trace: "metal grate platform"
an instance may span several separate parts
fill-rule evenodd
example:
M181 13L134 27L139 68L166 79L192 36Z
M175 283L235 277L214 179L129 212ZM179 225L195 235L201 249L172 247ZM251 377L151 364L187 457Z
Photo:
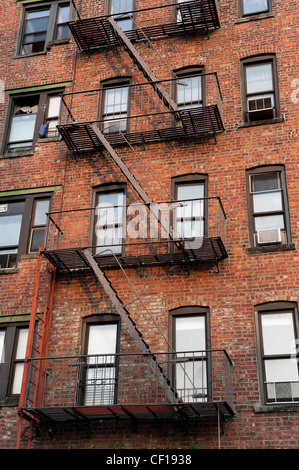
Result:
M180 420L206 418L216 418L219 414L222 416L234 416L234 411L226 401L220 402L188 403L181 404L146 405L119 405L97 406L53 407L31 408L25 408L22 410L29 417L37 418L42 422L53 422L57 423L87 421L98 419L109 419L126 420L130 419L139 420L152 420L167 419Z
M218 13L215 0L199 0L179 4L177 7L181 20L148 26L143 25L137 18L138 28L124 32L130 41L144 40L147 38L151 39L163 36L168 36L180 34L189 34L195 32L201 32L206 33L218 29L220 25ZM106 16L75 20L69 23L70 30L80 50L86 50L116 47L121 44L118 39ZM152 10L155 8L149 8L142 10L138 10L134 13L144 13L145 17L147 16L147 10ZM169 8L169 18L171 18L172 3L167 6L163 8Z
M184 253L180 252L157 253L135 256L118 256L117 260L112 256L95 256L95 259L101 268L138 267L147 266L186 264L186 260L191 263L210 264L214 265L228 257L225 247L220 237L211 238L205 237L201 248L194 250L185 250ZM43 254L59 271L71 271L89 268L88 264L84 259L83 248L71 248L48 250L43 250Z
M163 141L199 138L214 136L224 131L224 127L220 113L217 105L211 105L182 111L180 112L181 120L181 125L166 128L154 129L149 131L129 132L110 134L105 134L106 139L114 147L128 145L143 145ZM61 136L71 152L76 154L103 149L103 146L92 128L93 122L86 122L64 124L57 126Z

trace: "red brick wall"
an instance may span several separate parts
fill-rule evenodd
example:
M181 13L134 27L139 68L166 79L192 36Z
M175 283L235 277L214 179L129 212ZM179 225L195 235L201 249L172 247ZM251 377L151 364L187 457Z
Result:
M221 437L221 448L297 448L296 430L299 423L299 415L294 411L255 413L252 406L259 402L259 393L254 308L256 304L271 301L298 301L298 183L299 175L297 167L299 105L292 102L292 81L297 78L297 26L299 17L296 1L273 0L274 17L237 23L237 0L221 0L220 9L221 28L206 38L196 35L187 38L177 37L155 40L154 44L168 65L148 45L141 43L135 46L159 78L170 78L170 70L189 65L204 65L207 72L217 71L223 97L223 116L225 132L213 140L188 144L180 142L159 143L136 149L138 153L165 188L170 191L172 177L189 173L203 173L209 176L209 196L220 196L227 215L226 247L229 257L219 265L220 271L196 269L190 274L178 268L167 269L162 267L146 269L144 279L134 270L129 271L130 277L164 333L168 337L168 311L177 307L194 305L210 307L212 349L225 348L234 362L234 390L236 417L226 423L225 432ZM14 58L22 6L7 0L0 2L0 44L6 44L1 48L0 73L7 89L67 81L72 81L76 91L98 87L101 80L119 75L140 76L123 50L94 53L89 57L84 53L77 54L73 38L69 44L53 46L47 54L33 57ZM61 185L63 190L55 192L53 210L87 207L91 205L92 188L103 183L126 181L110 157L96 154L80 157L78 161L69 156L64 142L39 143L33 156L0 159L0 191ZM141 423L136 434L125 424L114 422L93 422L91 438L86 438L82 425L60 425L53 441L42 428L41 436L32 443L37 448L115 448L190 448L190 442L203 443L203 448L217 448L219 444L217 420L191 423L189 436L185 435L185 427L177 423ZM245 171L257 165L285 164L294 251L249 254L244 250L249 246ZM82 317L110 308L110 302L91 276L75 274L69 283L65 275L57 275L49 354L80 354ZM242 120L241 105L240 59L262 53L275 53L277 60L281 113L286 122L239 129ZM26 259L20 262L18 274L0 274L0 315L30 312L32 288L27 289L27 282L34 277L36 259ZM17 416L15 408L1 407L0 448L15 447L17 430ZM146 316L134 307L131 314L153 351L166 348L162 338L154 329ZM133 167L134 175L154 200L165 200L165 193L139 164ZM122 299L130 299L130 294L119 271L110 271L109 278ZM0 140L2 135L8 100L0 106ZM128 164L135 160L134 152L122 148L119 153ZM83 0L81 16L86 17L93 1ZM129 200L134 200L135 194L128 183Z

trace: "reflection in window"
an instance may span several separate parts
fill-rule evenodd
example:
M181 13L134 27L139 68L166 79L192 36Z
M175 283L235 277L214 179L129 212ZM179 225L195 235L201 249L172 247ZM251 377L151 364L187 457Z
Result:
M243 15L248 15L257 13L266 12L269 10L269 0L241 0L243 9Z

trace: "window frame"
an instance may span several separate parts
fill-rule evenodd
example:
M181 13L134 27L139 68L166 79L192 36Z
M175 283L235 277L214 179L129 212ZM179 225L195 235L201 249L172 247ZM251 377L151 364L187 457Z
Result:
M261 55L251 56L241 60L241 80L242 102L242 117L243 123L252 124L252 125L256 124L272 122L281 116L280 102L279 91L278 76L276 56L275 54L263 54ZM273 93L274 107L274 117L268 118L269 117L253 120L249 120L248 115L248 95L252 95L247 93L246 67L254 65L262 65L267 63L271 64L273 87L273 91L269 92L268 91L255 93L253 95L258 94L268 94Z
M259 248L268 247L278 247L282 245L286 245L292 243L289 207L286 174L285 167L282 165L269 165L252 168L246 171L246 181L247 203L248 222L249 234L249 242L251 247ZM279 173L280 175L282 198L282 203L283 207L282 211L279 211L284 217L285 231L285 241L283 241L279 244L266 244L260 245L255 242L255 233L254 226L255 228L254 217L253 200L251 188L251 177L257 175L268 174L271 173ZM263 213L259 213L261 216L264 215L276 214L278 211L268 211Z
M203 235L204 237L208 236L208 229L209 225L208 214L208 174L203 174L196 173L192 174L188 174L176 176L171 179L171 193L173 197L174 204L178 200L177 195L178 187L181 186L188 185L203 184L204 188L204 226ZM170 219L172 224L173 229L175 230L175 210L173 210L170 215ZM170 251L174 251L174 245L172 242L170 245Z
M51 211L53 196L53 192L46 192L40 193L27 194L16 196L12 196L0 198L0 203L5 204L11 202L24 201L25 203L21 224L19 241L17 254L16 259L16 268L22 255L37 253L36 251L30 251L31 236L31 232L33 227L33 222L35 201L43 199L49 199L49 211ZM47 232L48 228L46 224L45 229L45 242L47 238ZM6 269L4 268L0 267L0 269Z
M192 66L187 66L174 70L173 72L178 79L178 80L186 78L193 77L202 76L201 81L201 85L202 89L201 90L202 94L201 105L198 103L198 107L202 106L202 107L206 106L206 86L205 69L203 65L190 65ZM191 108L185 107L180 108L178 101L178 85L175 79L172 85L172 93L175 102L182 111L186 110Z
M23 13L21 21L19 37L17 47L17 56L22 57L31 56L37 54L42 54L46 53L49 49L51 45L70 41L70 30L68 37L60 39L55 38L57 31L57 23L59 8L62 6L69 6L69 21L72 17L72 2L65 0L55 0L51 2L47 1L39 2L38 4L34 3L26 5L24 5ZM45 9L49 9L49 18L45 41L43 51L27 53L22 53L23 42L23 38L24 38L27 19L27 13L43 10L47 10Z
M258 368L258 376L260 387L260 397L262 404L268 406L289 404L290 402L284 401L278 402L267 400L265 361L270 358L274 358L273 360L281 358L290 358L293 356L288 354L265 355L263 351L263 340L262 323L261 321L262 315L271 314L275 314L291 312L292 313L294 333L294 338L298 338L299 331L298 310L298 306L296 302L288 301L276 301L274 302L268 302L261 304L255 306L254 310L256 333ZM299 400L292 403L299 404ZM298 352L296 348L296 355ZM297 364L298 362L298 356L297 358Z
M81 348L84 361L87 354L87 350L89 342L89 332L90 326L95 325L108 325L115 324L117 328L116 338L115 359L115 364L112 365L115 369L114 404L118 403L117 402L118 390L118 386L119 362L118 355L120 351L121 320L118 314L108 313L97 314L93 314L82 318L82 341ZM86 372L89 368L85 364L80 367L79 377L80 375L80 380L78 381L78 385L77 396L76 400L78 404L83 405L84 404L85 396L84 384L86 383Z
M64 88L58 87L57 89L53 88L28 92L10 95L10 96L5 123L4 136L1 154L4 156L17 156L34 152L36 144L40 137L39 134L40 127L46 123L48 107L48 100L51 95L62 95ZM33 97L38 97L38 107L34 129L33 137L31 145L25 145L21 147L17 147L10 149L8 148L9 144L9 138L11 130L14 113L14 108L19 100L25 100ZM52 136L53 140L58 140L59 136L58 131L56 136ZM61 114L61 107L60 112Z
M204 317L205 321L205 333L206 353L205 358L197 359L202 361L205 360L206 362L207 397L207 401L211 401L212 387L212 367L211 342L210 319L210 311L209 307L197 306L184 306L176 308L169 311L169 339L172 349L169 349L169 353L176 352L176 318ZM175 391L176 389L176 377L175 366L177 361L172 365L172 355L169 354L169 358L171 362L168 367L168 375ZM177 359L176 354L173 359Z
M114 89L121 88L127 86L128 88L127 106L126 113L126 129L120 132L125 133L129 133L130 125L131 103L131 77L125 77L119 76L121 77L116 77L105 80L102 81L100 85L99 110L98 111L98 120L102 122L100 122L102 132L106 135L117 134L118 130L111 132L103 132L105 130L103 129L105 121L104 117L108 113L104 113L105 109L105 102L106 90L110 89Z
M12 322L0 323L0 330L5 330L4 347L5 361L1 364L0 373L0 405L4 405L15 404L19 399L20 394L12 394L12 388L14 375L14 366L16 362L16 354L18 342L18 337L20 329L29 329L29 321L10 321ZM25 358L21 361L24 362ZM17 361L20 363L20 360Z
M98 186L93 188L92 201L92 207L95 209L91 211L91 215L90 226L91 228L89 237L89 241L90 245L94 247L94 251L95 253L96 241L95 227L96 225L96 213L95 213L97 198L98 194L104 194L122 192L124 197L123 220L122 238L121 249L120 253L115 253L115 256L123 256L125 248L126 232L126 210L127 188L127 184L119 182L121 183L110 183ZM103 257L108 256L112 256L110 252L100 255L97 255Z
M261 15L265 14L270 13L273 11L272 0L267 0L268 2L268 9L264 10L260 10L255 12L249 13L244 13L244 0L238 0L238 9L239 17L241 18L245 18L253 16Z

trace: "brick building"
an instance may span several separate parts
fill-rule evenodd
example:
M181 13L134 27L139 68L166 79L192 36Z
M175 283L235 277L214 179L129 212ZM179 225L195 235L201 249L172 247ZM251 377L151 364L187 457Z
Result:
M299 16L296 0L199 0L187 1L93 0L2 0L0 7L0 133L1 137L0 182L0 411L1 448L140 448L150 449L202 447L208 449L298 448L299 381L296 354L298 331L298 171L297 167L298 121L297 33Z

